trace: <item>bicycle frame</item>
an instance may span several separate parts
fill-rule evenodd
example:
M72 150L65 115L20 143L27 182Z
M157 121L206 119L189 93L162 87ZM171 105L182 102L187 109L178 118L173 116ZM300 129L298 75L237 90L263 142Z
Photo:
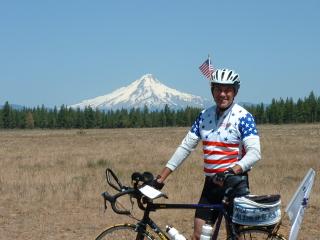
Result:
M228 239L235 240L237 236L235 226L232 222L230 217L226 210L224 204L184 204L162 203L155 203L148 201L146 206L144 210L144 214L142 220L137 223L139 229L137 229L138 234L137 237L138 240L143 239L143 236L138 232L145 231L147 226L150 226L153 231L163 240L168 240L169 238L157 225L149 216L150 212L162 209L199 209L218 210L220 213L217 220L215 224L214 234L213 235L212 240L216 240L217 239L223 216L227 223L227 230L230 235Z

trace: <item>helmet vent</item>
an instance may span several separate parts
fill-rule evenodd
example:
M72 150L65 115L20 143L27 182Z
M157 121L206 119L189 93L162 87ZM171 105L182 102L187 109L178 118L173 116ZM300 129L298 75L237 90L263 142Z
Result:
M216 71L216 73L215 76L216 74L215 78L218 79L218 71Z
M221 78L221 79L225 79L224 78L225 71L222 71Z
M233 79L234 82L236 79L237 79L239 75L236 75Z

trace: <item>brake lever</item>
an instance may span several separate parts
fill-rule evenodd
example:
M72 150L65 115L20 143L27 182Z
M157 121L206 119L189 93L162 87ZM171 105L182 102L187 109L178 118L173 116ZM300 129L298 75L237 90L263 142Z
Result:
M107 208L107 201L105 196L105 192L104 191L101 195L103 196L104 202L104 212L106 212Z

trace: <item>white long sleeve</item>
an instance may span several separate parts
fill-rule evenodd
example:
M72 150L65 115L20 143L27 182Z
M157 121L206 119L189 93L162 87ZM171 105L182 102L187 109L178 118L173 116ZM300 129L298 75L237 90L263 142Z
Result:
M198 137L193 133L189 131L188 133L182 141L182 142L178 147L175 152L172 156L170 160L167 162L166 167L173 171L179 166L183 163L183 162L190 154L195 148L199 142L200 140L200 138Z
M241 166L243 172L250 170L253 165L258 161L261 159L260 143L259 138L258 136L254 137L248 137L243 140L244 147L246 152L244 156L241 160L237 162L237 165Z

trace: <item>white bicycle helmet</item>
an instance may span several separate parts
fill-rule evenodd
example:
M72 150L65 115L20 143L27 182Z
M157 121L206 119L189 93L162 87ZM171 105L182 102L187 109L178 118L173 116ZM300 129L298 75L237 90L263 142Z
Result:
M237 92L240 87L240 78L238 74L235 71L227 69L218 69L212 73L212 78L210 81L212 85L215 84L223 84L234 85L235 91Z

